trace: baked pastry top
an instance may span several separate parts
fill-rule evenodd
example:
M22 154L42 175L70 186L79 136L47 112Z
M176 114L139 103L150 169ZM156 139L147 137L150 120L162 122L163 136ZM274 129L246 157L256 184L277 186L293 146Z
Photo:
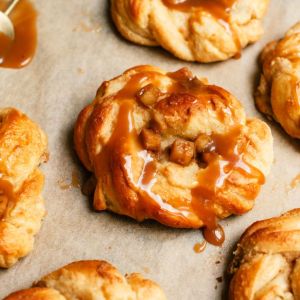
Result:
M229 294L230 299L239 300L283 299L290 300L295 300L300 299L300 209L296 209L283 214L282 216L256 222L247 229L238 243L234 258L229 271L234 275L231 281Z
M44 176L38 168L39 165L47 160L47 140L46 136L39 126L18 110L11 108L0 109L0 267L7 268L16 263L18 259L27 255L33 249L34 236L39 230L41 225L41 221L45 213L44 202L41 194L44 183Z
M278 41L274 41L266 45L261 55L262 72L259 86L256 93L256 104L259 110L263 113L279 122L286 132L291 136L295 138L300 138L300 65L300 21L288 31L283 39Z
M65 266L58 270L51 273L35 283L32 288L16 292L6 297L4 300L23 300L27 299L44 300L62 300L71 299L94 300L98 299L109 300L165 300L166 296L160 287L154 282L144 278L138 273L122 276L118 270L110 264L104 261L78 261Z
M272 137L269 127L263 122L257 119L247 119L243 108L239 101L228 92L221 88L194 77L188 69L182 69L171 74L151 66L140 66L129 70L119 77L103 83L99 89L95 100L81 112L76 123L74 135L75 147L80 159L88 170L94 173L96 188L94 194L94 209L99 210L110 210L133 218L139 221L146 219L153 219L168 226L182 228L198 228L203 226L215 228L217 218L224 218L232 214L242 214L251 209L265 177L268 173L273 159Z
M269 0L185 0L181 1L175 0L111 0L111 9L113 20L121 34L127 39L138 44L150 46L161 46L172 54L181 59L189 61L207 62L222 61L234 56L239 56L242 49L250 43L257 41L261 36L263 32L262 23L262 19L266 12L268 6Z

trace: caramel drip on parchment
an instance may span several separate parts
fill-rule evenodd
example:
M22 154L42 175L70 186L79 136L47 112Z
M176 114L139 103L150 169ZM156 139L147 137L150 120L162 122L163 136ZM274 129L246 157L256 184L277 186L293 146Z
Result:
M68 190L72 188L74 188L81 189L81 185L79 175L77 171L73 170L71 175L71 179L69 180L68 181L63 179L58 181L58 184L61 190Z
M15 38L13 41L1 32L0 35L0 67L11 68L20 68L24 67L30 63L35 53L37 44L37 32L36 25L37 13L33 5L30 0L21 0L17 5L11 13L10 18L14 26L15 32ZM0 0L0 5L3 10L5 10L7 3L7 1Z
M299 174L293 178L288 188L288 190L291 190L297 188L300 184L300 174Z
M207 243L208 242L204 241L200 243L196 243L193 248L195 253L199 253L203 252L206 248Z
M106 193L108 198L117 198L120 206L126 207L126 202L121 193L117 189L121 187L114 180L123 180L122 184L129 185L136 193L139 201L135 204L137 208L134 214L138 220L139 213L148 217L155 217L160 212L166 211L180 217L185 217L192 213L197 215L203 222L205 227L204 236L208 242L220 246L224 241L224 233L214 212L214 205L219 196L219 192L226 186L229 177L233 171L237 171L250 178L257 178L258 182L263 183L265 178L261 172L244 161L246 146L240 147L240 138L242 134L242 129L240 125L234 126L228 133L221 135L213 134L211 137L214 144L213 150L204 155L204 159L208 166L199 173L198 184L191 192L192 200L188 201L174 199L166 201L152 191L157 179L157 157L143 148L135 127L133 113L138 104L135 100L135 96L140 89L151 83L155 85L155 81L162 75L146 67L141 67L140 73L133 74L127 83L115 96L119 104L119 110L111 137L96 158L96 176L107 188ZM197 97L197 101L210 101L211 95L216 94L221 100L224 95L218 94L214 86L206 85L195 78L185 70L167 74L171 82L166 91L162 91L166 94L189 93ZM139 160L142 165L139 175L135 174L136 169L134 165ZM224 113L228 114L227 109Z
M225 240L225 234L223 229L218 223L215 228L209 228L208 226L203 229L203 235L206 241L211 244L217 246L221 246Z

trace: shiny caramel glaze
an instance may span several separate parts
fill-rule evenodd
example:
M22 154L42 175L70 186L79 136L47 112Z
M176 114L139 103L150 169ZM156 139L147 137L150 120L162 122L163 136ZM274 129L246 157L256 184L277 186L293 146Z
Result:
M217 246L221 246L225 240L225 234L223 228L218 224L214 227L208 227L210 226L205 227L203 231L203 235L206 241L213 245Z
M15 32L15 39L12 41L6 36L4 34L0 34L0 66L7 68L20 68L24 67L30 63L35 53L37 44L37 32L36 25L37 13L33 5L30 0L21 0L17 5L10 15L11 20L14 26ZM6 9L4 4L8 2L2 0L1 7L2 9Z
M201 242L203 243L196 243L193 248L195 253L199 253L203 252L206 248L207 243L206 242L206 241Z
M298 187L300 183L300 174L299 174L295 176L290 183L289 187L289 191L290 190L294 189Z
M198 228L205 226L208 239L215 244L221 244L224 239L217 221L233 213L242 214L251 208L271 164L268 156L272 156L272 138L269 129L263 122L256 120L246 120L240 103L226 91L214 85L209 85L195 77L186 68L173 73L167 73L150 66L142 66L131 69L119 77L103 84L99 90L96 99L80 113L75 128L75 147L80 158L87 168L96 175L97 184L94 196L94 206L98 211L107 209L130 216L140 221L150 218L172 227ZM202 154L197 150L189 163L185 165L173 162L170 153L174 139L179 138L183 141L194 144L200 133L211 140L209 147ZM161 136L161 146L159 150L151 151L145 148L140 135L144 127ZM265 146L270 153L260 159ZM150 91L158 98L154 99L144 91ZM255 130L260 131L257 137Z
M73 170L71 175L71 179L70 180L66 180L64 179L58 181L58 184L61 190L68 190L72 188L82 189L81 184L78 172L75 170Z
M200 9L205 11L216 17L216 18L228 21L231 9L236 0L182 0L184 1L176 0L162 0L165 5L170 8L175 9L186 11L188 11L192 9Z

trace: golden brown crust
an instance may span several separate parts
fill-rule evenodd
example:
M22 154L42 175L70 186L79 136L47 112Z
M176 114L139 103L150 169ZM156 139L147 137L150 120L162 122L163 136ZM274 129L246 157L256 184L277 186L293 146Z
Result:
M268 6L269 0L237 0L215 1L211 4L207 0L201 8L175 9L166 5L167 2L172 2L172 0L159 0L155 1L147 0L111 0L111 9L112 17L120 33L127 39L138 44L150 46L161 46L179 58L187 61L209 62L225 60L240 53L241 49L258 40L261 36L263 32L262 24L261 20L265 14Z
M220 219L232 214L241 214L251 209L260 187L269 171L273 156L271 131L266 124L257 119L247 120L242 106L230 93L217 86L209 85L195 77L186 68L173 73L168 73L150 66L140 66L127 71L122 75L103 84L100 88L94 101L81 112L76 123L74 137L76 151L86 168L94 173L97 181L94 197L94 207L98 210L109 210L132 217L140 221L147 219L154 219L166 225L174 227L197 228L205 225L205 216L200 214L209 209ZM200 135L210 137L217 149L207 150L208 153L196 153L191 147ZM153 149L145 149L144 135L140 134L144 128L151 128L148 143L156 143ZM156 95L155 102L149 94L149 89ZM200 208L208 203L210 207ZM180 143L175 143L175 139L180 139ZM174 152L170 156L169 149ZM228 147L222 146L228 142ZM222 165L227 166L223 171Z
M296 209L283 214L282 216L256 222L247 229L241 238L234 253L235 256L232 262L229 270L233 277L231 281L229 295L231 300L236 300L283 299L299 299L299 293L300 283L299 279L300 273L299 265L300 251L300 209Z
M277 121L289 135L296 138L300 138L300 108L299 104L300 100L300 77L299 73L300 67L300 23L296 23L286 34L284 38L277 42L271 42L265 47L261 55L262 71L260 83L255 96L257 108L263 113Z
M40 288L34 287L36 288L27 289L16 292L11 294L3 299L4 300L65 300L67 299L56 290L48 288Z
M98 299L113 300L117 299L122 300L165 300L166 298L160 287L152 281L144 278L139 274L132 274L127 276L127 279L119 273L117 269L105 261L78 261L65 266L58 270L44 277L33 285L37 287L17 292L12 294L3 300L23 300L27 299L48 300L79 299Z
M6 268L11 266L16 263L18 259L27 255L33 249L34 236L39 230L41 225L41 221L45 213L44 203L41 193L44 183L44 177L38 168L39 164L47 160L47 138L41 129L25 115L15 109L0 109L0 267Z

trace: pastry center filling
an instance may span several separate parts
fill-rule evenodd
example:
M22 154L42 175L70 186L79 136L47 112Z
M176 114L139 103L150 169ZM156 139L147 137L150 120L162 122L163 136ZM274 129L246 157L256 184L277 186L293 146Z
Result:
M226 188L232 172L240 172L244 177L253 179L261 184L264 182L264 176L260 171L249 164L244 159L244 153L248 145L243 140L243 124L233 124L229 130L223 134L200 135L193 140L173 135L174 140L171 145L163 149L161 143L163 137L168 134L164 126L157 121L152 119L146 127L138 131L135 125L134 112L138 105L145 106L153 112L157 103L175 94L188 93L196 97L194 101L199 101L205 105L211 99L211 95L217 92L213 86L206 85L184 69L173 73L167 74L171 83L166 90L162 91L156 87L155 83L159 75L154 72L146 71L133 75L128 82L115 96L119 104L118 116L110 139L103 147L97 159L96 172L98 178L102 178L102 182L106 185L109 194L119 199L119 203L123 202L119 194L117 186L114 182L115 176L121 173L115 173L116 169L122 170L124 185L128 185L136 192L138 199L137 210L148 216L154 216L159 212L169 211L179 217L186 217L193 214L203 221L205 229L204 234L206 240L215 245L221 245L224 240L224 232L218 223L217 212L217 203L222 203L222 193ZM190 199L164 199L163 195L153 192L160 171L157 166L162 158L173 164L181 165L183 169L193 163L197 163L199 167L196 186L191 189ZM218 117L222 121L225 115L231 114L231 108L230 104L218 113Z
M37 13L32 3L28 0L21 0L10 14L10 18L14 26L15 32L15 38L16 39L12 40L2 33L0 33L0 67L13 68L21 68L25 66L30 63L35 53L37 42L37 36L36 25ZM0 9L5 10L7 5L7 1L0 0Z

